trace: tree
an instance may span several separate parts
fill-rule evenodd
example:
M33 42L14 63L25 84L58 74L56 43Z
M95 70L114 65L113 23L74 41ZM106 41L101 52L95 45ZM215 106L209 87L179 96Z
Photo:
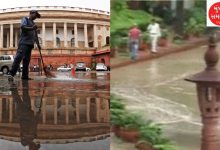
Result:
M182 0L178 0L180 1L176 1L176 12L175 23L174 27L175 25L175 30L177 34L182 35L183 35L184 27L184 1Z

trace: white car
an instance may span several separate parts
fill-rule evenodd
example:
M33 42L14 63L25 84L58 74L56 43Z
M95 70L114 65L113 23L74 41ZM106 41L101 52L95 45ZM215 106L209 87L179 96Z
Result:
M104 63L97 63L96 66L96 71L107 71L108 70L107 67L107 65L106 67Z
M4 73L2 74L7 74L11 68L13 63L14 59L13 55L0 55L0 71Z
M57 71L66 72L67 71L71 71L71 68L69 67L63 66L61 66L57 68Z

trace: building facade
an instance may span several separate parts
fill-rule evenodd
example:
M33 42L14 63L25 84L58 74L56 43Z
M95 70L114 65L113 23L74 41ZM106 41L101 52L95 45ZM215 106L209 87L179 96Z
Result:
M46 64L51 64L56 67L57 67L65 63L68 64L74 64L77 62L85 62L88 67L91 67L91 63L95 61L99 62L104 59L107 66L109 66L109 56L110 52L109 48L110 40L110 19L109 12L91 9L74 7L46 6L37 6L35 7L23 7L6 9L0 10L0 54L10 54L15 55L17 48L19 40L20 32L20 23L22 18L29 15L29 10L38 10L42 17L36 20L35 22L40 30L39 29L38 35L40 43L42 47L42 52L44 56ZM40 60L39 53L36 49L32 53L31 65L39 64ZM99 57L97 59L97 54L99 54ZM37 48L35 45L35 49ZM101 52L101 59L100 57Z

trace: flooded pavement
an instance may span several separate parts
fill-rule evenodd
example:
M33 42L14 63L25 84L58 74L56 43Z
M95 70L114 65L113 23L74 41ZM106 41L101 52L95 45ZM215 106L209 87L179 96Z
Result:
M110 88L109 81L109 72L100 72L96 73L86 72L76 73L75 77L72 77L68 71L67 73L56 73L57 77L49 79L39 75L36 73L30 73L34 80L28 81L21 81L18 76L13 84L9 84L6 77L0 75L0 145L6 150L23 150L28 148L31 150L70 150L74 149L81 150L108 150L110 146L109 119L109 92Z
M205 63L203 59L204 53L207 48L208 47L204 46L193 50L174 54L149 61L128 66L123 68L117 69L111 71L111 92L123 98L129 110L140 112L147 119L151 119L159 123L163 124L164 132L167 137L173 141L184 150L200 150L200 139L201 125L199 109L198 108L195 84L184 81L184 78L192 74L202 71L205 67ZM220 51L220 45L216 50Z

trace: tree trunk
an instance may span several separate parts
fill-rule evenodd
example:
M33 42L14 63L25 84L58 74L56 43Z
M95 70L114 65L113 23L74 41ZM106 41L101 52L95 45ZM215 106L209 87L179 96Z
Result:
M180 35L183 35L183 32L184 28L183 30L184 18L184 1L182 0L177 0L176 3L176 21L175 25L176 33Z

